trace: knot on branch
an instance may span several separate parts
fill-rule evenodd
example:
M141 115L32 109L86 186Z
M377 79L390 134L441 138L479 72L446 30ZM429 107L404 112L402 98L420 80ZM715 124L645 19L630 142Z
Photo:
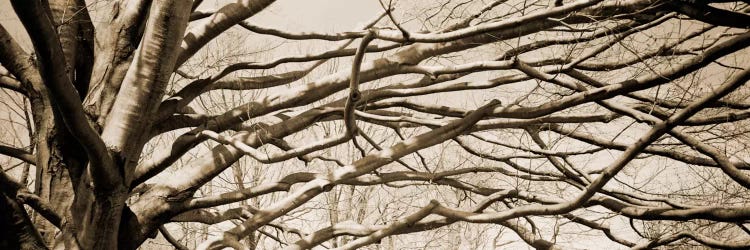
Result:
M328 183L324 185L321 188L326 192L328 192L332 190L334 186L334 184L332 183Z
M360 91L358 90L352 90L349 97L352 103L356 103L360 101L362 96Z

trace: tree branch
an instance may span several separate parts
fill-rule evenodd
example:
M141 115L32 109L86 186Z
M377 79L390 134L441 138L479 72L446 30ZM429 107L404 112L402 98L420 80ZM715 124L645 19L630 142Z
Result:
M2 154L16 158L28 163L35 165L36 165L36 163L35 156L27 151L16 148L11 147L2 145L0 145L0 154Z
M65 59L50 18L45 11L41 1L37 0L28 1L22 0L13 0L12 4L32 40L41 64L40 71L45 84L49 89L54 100L54 104L61 114L64 124L84 148L91 162L91 171L96 190L111 190L121 181L120 176L105 145L97 133L91 126L81 104L80 99L67 74Z
M178 68L194 54L206 44L223 32L236 24L256 14L274 2L276 0L243 0L238 3L227 4L210 16L210 21L204 25L198 26L188 31L183 40L177 60L174 68Z
M173 246L178 250L186 250L190 249L183 245L169 233L169 232L163 225L159 227L159 231L166 240Z

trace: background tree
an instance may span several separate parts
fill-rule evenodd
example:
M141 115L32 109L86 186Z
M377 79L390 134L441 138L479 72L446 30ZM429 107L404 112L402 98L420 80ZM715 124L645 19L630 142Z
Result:
M7 22L0 24L0 86L2 90L3 131L0 224L10 232L0 236L0 248L135 249L160 234L176 248L223 249L336 247L347 250L379 243L382 247L481 248L529 246L544 249L603 247L651 248L665 245L684 247L749 248L748 172L748 97L750 26L747 1L591 0L563 1L358 1L376 15L362 24L346 23L347 31L285 29L282 21L263 26L264 13L311 5L290 1L248 0L236 1L138 0L132 1L12 0L2 16L17 16L28 39Z

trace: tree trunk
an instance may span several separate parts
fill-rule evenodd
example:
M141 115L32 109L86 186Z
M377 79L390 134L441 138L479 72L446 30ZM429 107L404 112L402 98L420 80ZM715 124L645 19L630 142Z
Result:
M53 110L48 96L45 89L37 86L30 99L34 122L36 153L36 175L34 192L44 201L51 205L52 209L61 216L70 220L70 207L74 198L74 189L88 160L83 150L63 127L58 126L55 121L59 114ZM34 216L33 220L47 245L53 246L57 228L40 216Z
M46 103L47 100L32 101L35 110L34 114L43 114L35 117L35 126L37 133L36 142L37 148L35 189L35 193L52 207L55 212L64 217L69 217L69 210L71 202L74 196L72 182L66 165L63 159L67 158L61 150L62 141L60 140L61 134L51 118L53 117L51 107L38 103ZM43 218L43 217L36 215L34 221L44 240L48 245L52 245L57 229Z

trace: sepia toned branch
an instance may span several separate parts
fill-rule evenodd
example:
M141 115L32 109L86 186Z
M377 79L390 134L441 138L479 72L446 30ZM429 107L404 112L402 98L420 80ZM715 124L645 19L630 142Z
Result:
M238 227L224 233L223 238L205 242L201 248L213 249L222 246L232 245L239 238L280 216L286 211L297 207L308 200L327 190L341 181L359 176L374 170L403 156L419 149L431 146L441 141L458 135L485 116L487 112L499 104L499 101L493 101L468 115L463 119L455 121L445 126L433 130L408 141L397 144L388 149L372 154L334 172L331 177L324 179L319 177L306 183L304 187L283 199L265 211L257 214Z
M231 145L240 150L244 153L263 163L267 164L282 161L301 156L323 149L343 143L351 139L350 135L346 135L325 139L302 147L290 149L282 153L277 153L270 155L262 152L250 146L235 138L228 138L227 136L223 136L211 131L205 130L200 132L200 136L205 136L220 143Z
M0 154L10 156L23 161L30 164L36 165L36 160L34 155L28 152L21 149L7 146L3 145L0 145Z
M41 60L41 67L39 71L45 85L49 88L55 104L60 111L63 123L85 149L94 166L91 170L97 189L108 190L115 188L115 184L122 180L103 141L88 122L78 95L71 81L68 76L61 46L56 37L55 32L49 16L43 10L44 8L39 1L12 1L13 6L32 39L35 50Z
M54 211L48 203L30 191L22 184L13 179L4 171L0 171L0 187L2 187L3 195L15 200L21 204L27 204L52 224L58 228L62 228L62 217Z
M210 16L210 21L205 24L197 26L189 30L183 39L179 54L174 67L178 68L206 44L226 30L238 23L256 14L272 4L275 0L244 0L237 3L231 3L222 7Z
M199 0L143 0L111 2L12 0L9 20L0 20L0 153L9 165L0 172L2 228L10 233L0 236L0 248L136 249L168 244L178 249L356 248L531 248L545 249L630 247L635 249L699 247L745 249L750 217L746 193L750 186L748 151L748 61L747 1L579 0L551 1L406 1L370 4L344 2L323 4L244 0L216 5ZM374 18L346 29L339 29L373 14ZM169 234L166 224L183 228Z
M180 250L185 250L190 249L180 243L177 239L174 238L164 226L160 226L162 227L159 227L159 231L165 239L177 249Z
M665 235L651 241L640 244L632 247L631 249L650 249L661 246L664 246L679 240L686 239L690 239L695 241L701 244L712 248L723 249L746 249L750 244L750 240L742 241L735 240L733 241L727 241L717 240L707 236L693 232L682 232L678 233Z

